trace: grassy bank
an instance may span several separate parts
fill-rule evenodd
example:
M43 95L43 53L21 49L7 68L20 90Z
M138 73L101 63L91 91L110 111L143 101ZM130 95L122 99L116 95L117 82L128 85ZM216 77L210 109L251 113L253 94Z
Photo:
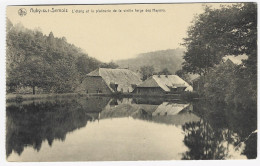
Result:
M6 94L6 102L21 102L30 100L43 99L50 99L63 98L74 97L78 97L83 96L83 94L75 93L66 93L62 94L34 94L36 95L30 94Z

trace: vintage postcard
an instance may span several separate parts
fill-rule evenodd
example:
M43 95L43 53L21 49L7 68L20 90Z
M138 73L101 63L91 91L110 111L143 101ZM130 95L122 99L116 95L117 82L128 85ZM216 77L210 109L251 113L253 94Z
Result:
M143 4L33 5L10 5L6 7L6 129L5 142L7 162L18 162L125 161L221 160L246 159L257 159L257 3L253 2L233 3L175 3Z

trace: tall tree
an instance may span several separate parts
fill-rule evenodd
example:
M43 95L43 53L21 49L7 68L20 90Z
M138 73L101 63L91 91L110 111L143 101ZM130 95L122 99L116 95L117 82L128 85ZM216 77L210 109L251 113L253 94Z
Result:
M244 54L248 55L248 60L245 61L244 64L250 71L252 74L256 74L256 59L257 55L256 51L257 45L256 41L257 35L257 8L256 3L244 3L230 6L223 6L219 9L213 9L209 7L205 7L205 11L194 19L193 25L189 28L188 33L188 37L184 39L183 45L185 45L187 49L184 57L185 61L183 65L184 70L193 73L204 75L208 73L209 69L215 65L220 63L224 55L240 55Z
M53 76L53 72L50 65L43 60L41 59L32 59L30 60L24 61L20 63L17 67L10 71L9 75L10 73L9 79L10 83L17 85L21 85L31 87L32 89L32 93L34 94L36 93L35 90L36 87L44 87L51 86L54 81Z

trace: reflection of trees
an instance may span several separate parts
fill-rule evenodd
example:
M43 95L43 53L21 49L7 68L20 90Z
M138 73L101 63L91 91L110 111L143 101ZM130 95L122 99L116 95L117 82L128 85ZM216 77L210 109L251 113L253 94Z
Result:
M194 110L202 119L198 122L185 123L182 127L185 134L184 143L189 149L189 151L183 154L183 159L223 159L227 157L229 152L229 145L231 144L234 146L240 146L241 144L249 134L257 128L256 115L256 104L253 103L244 105L240 105L240 107L228 106L219 103L215 104L203 102L194 103ZM257 151L256 148L256 134L254 134L248 141L244 142L246 146L242 154L246 155L249 158L256 158Z
M254 135L253 133L247 141L245 141L245 145L246 145L244 150L243 153L243 154L247 156L247 158L251 159L255 159L257 156L257 134L255 133Z
M200 121L187 123L182 127L184 132L185 132L184 143L189 149L189 151L183 154L183 158L181 159L223 159L226 155L226 149L221 142L223 141L223 136L221 133L215 132L213 128L210 127L209 123L201 120Z
M230 126L231 126L233 131L238 134L240 138L239 142L245 141L245 145L246 145L244 150L243 153L245 155L250 159L255 159L257 156L257 134L255 134L251 135L249 139L246 142L245 140L251 133L257 129L257 104L253 102L252 103L248 102L249 103L237 105L237 108L230 111L231 116L233 116Z
M6 125L7 125L6 136L6 152L8 157L14 150L20 155L23 151L25 146L31 146L38 151L41 149L42 142L46 140L51 147L54 140L56 139L64 141L67 133L79 128L84 127L91 118L87 114L88 110L84 109L78 100L64 101L59 101L39 103L33 103L25 105L14 105L8 106L6 112L7 116L7 120Z
M160 98L156 97L157 98L153 97L145 97L147 98L141 97L136 97L138 98L133 98L134 103L139 104L145 104L154 105L158 105L162 104L165 100L164 98Z

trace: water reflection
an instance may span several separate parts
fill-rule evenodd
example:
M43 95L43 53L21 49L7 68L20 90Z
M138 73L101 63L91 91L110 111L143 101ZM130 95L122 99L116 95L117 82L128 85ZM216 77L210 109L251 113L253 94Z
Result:
M136 104L136 100L135 100L127 98L128 99L115 100L117 99L112 99L109 103L100 114L100 118L102 119L106 118L129 117L133 117L134 119L138 119L145 120L158 123L169 124L179 126L189 122L199 121L200 118L193 113L192 112L193 108L191 104L187 103L183 104L170 102L165 102L161 101L161 102L156 101L156 104L151 102L148 105L146 100L145 99L142 103L140 99Z
M45 101L37 101L26 103L14 104L8 104L6 114L7 118L6 143L6 154L8 159L16 153L22 158L22 154L25 148L31 147L40 153L43 142L47 141L50 148L54 141L58 141L65 142L64 147L66 147L66 135L71 133L70 137L74 136L76 130L83 131L82 136L86 140L79 144L74 140L73 147L79 150L81 146L89 146L89 139L93 137L92 144L98 143L95 140L97 133L96 129L91 132L88 126L99 130L103 132L100 137L104 139L110 134L106 132L106 127L110 127L111 132L120 137L120 142L124 137L131 137L137 134L139 139L150 137L156 140L149 142L151 147L143 148L144 152L138 156L130 156L139 151L138 147L131 149L132 145L140 143L137 138L132 140L129 138L129 149L124 149L125 155L120 157L115 155L111 157L98 159L95 157L89 159L85 156L75 157L71 159L75 161L80 160L84 161L93 160L146 160L151 159L155 160L166 159L222 159L235 158L234 153L237 149L242 149L238 157L245 154L247 158L256 158L256 134L253 134L247 141L243 142L248 135L256 129L256 106L252 105L249 107L240 107L239 109L229 108L223 105L218 105L208 104L204 102L189 103L172 101L166 101L162 99L124 98L118 99L103 97L96 97L86 98L86 97L74 99ZM165 138L157 139L158 128L162 124L176 127L165 128L161 133L165 135ZM109 147L118 147L118 140L113 135L114 142L110 142ZM164 142L167 137L173 139L178 138L179 142ZM92 150L96 151L103 148L97 144ZM170 149L166 150L171 144L172 147L179 146L178 148ZM139 131L145 126L147 127L147 131ZM90 153L89 149L83 149L84 153ZM91 127L87 122L97 122L99 123L93 123ZM102 126L102 122L107 123L101 128L96 126ZM127 126L118 126L118 123L123 124ZM127 133L119 129L128 130ZM147 135L141 135L148 131ZM142 142L142 146L148 142ZM158 154L153 156L156 150ZM161 147L160 151L158 148L159 144ZM123 152L118 151L117 155ZM110 119L115 121L106 121ZM68 147L72 146L69 143Z
M251 107L244 107L242 106L238 108L231 108L222 104L216 104L204 102L199 102L194 105L194 111L201 117L201 121L195 122L187 123L181 127L185 133L184 143L190 150L184 153L182 159L221 159L236 158L233 153L241 147L242 150L241 155L246 155L247 158L250 159L256 158L257 150L256 133L250 135L257 128L256 109L256 105L252 103ZM241 145L245 145L243 149ZM251 136L246 140L249 135Z
M82 107L75 99L71 101L49 101L44 103L38 102L34 102L29 104L23 105L12 105L8 106L6 111L7 117L6 144L6 152L8 157L13 151L20 155L23 151L25 146L32 146L35 150L39 151L41 148L41 144L46 139L51 147L53 140L57 139L64 141L67 133L73 131L86 125L88 120L91 120L91 117L86 114Z

